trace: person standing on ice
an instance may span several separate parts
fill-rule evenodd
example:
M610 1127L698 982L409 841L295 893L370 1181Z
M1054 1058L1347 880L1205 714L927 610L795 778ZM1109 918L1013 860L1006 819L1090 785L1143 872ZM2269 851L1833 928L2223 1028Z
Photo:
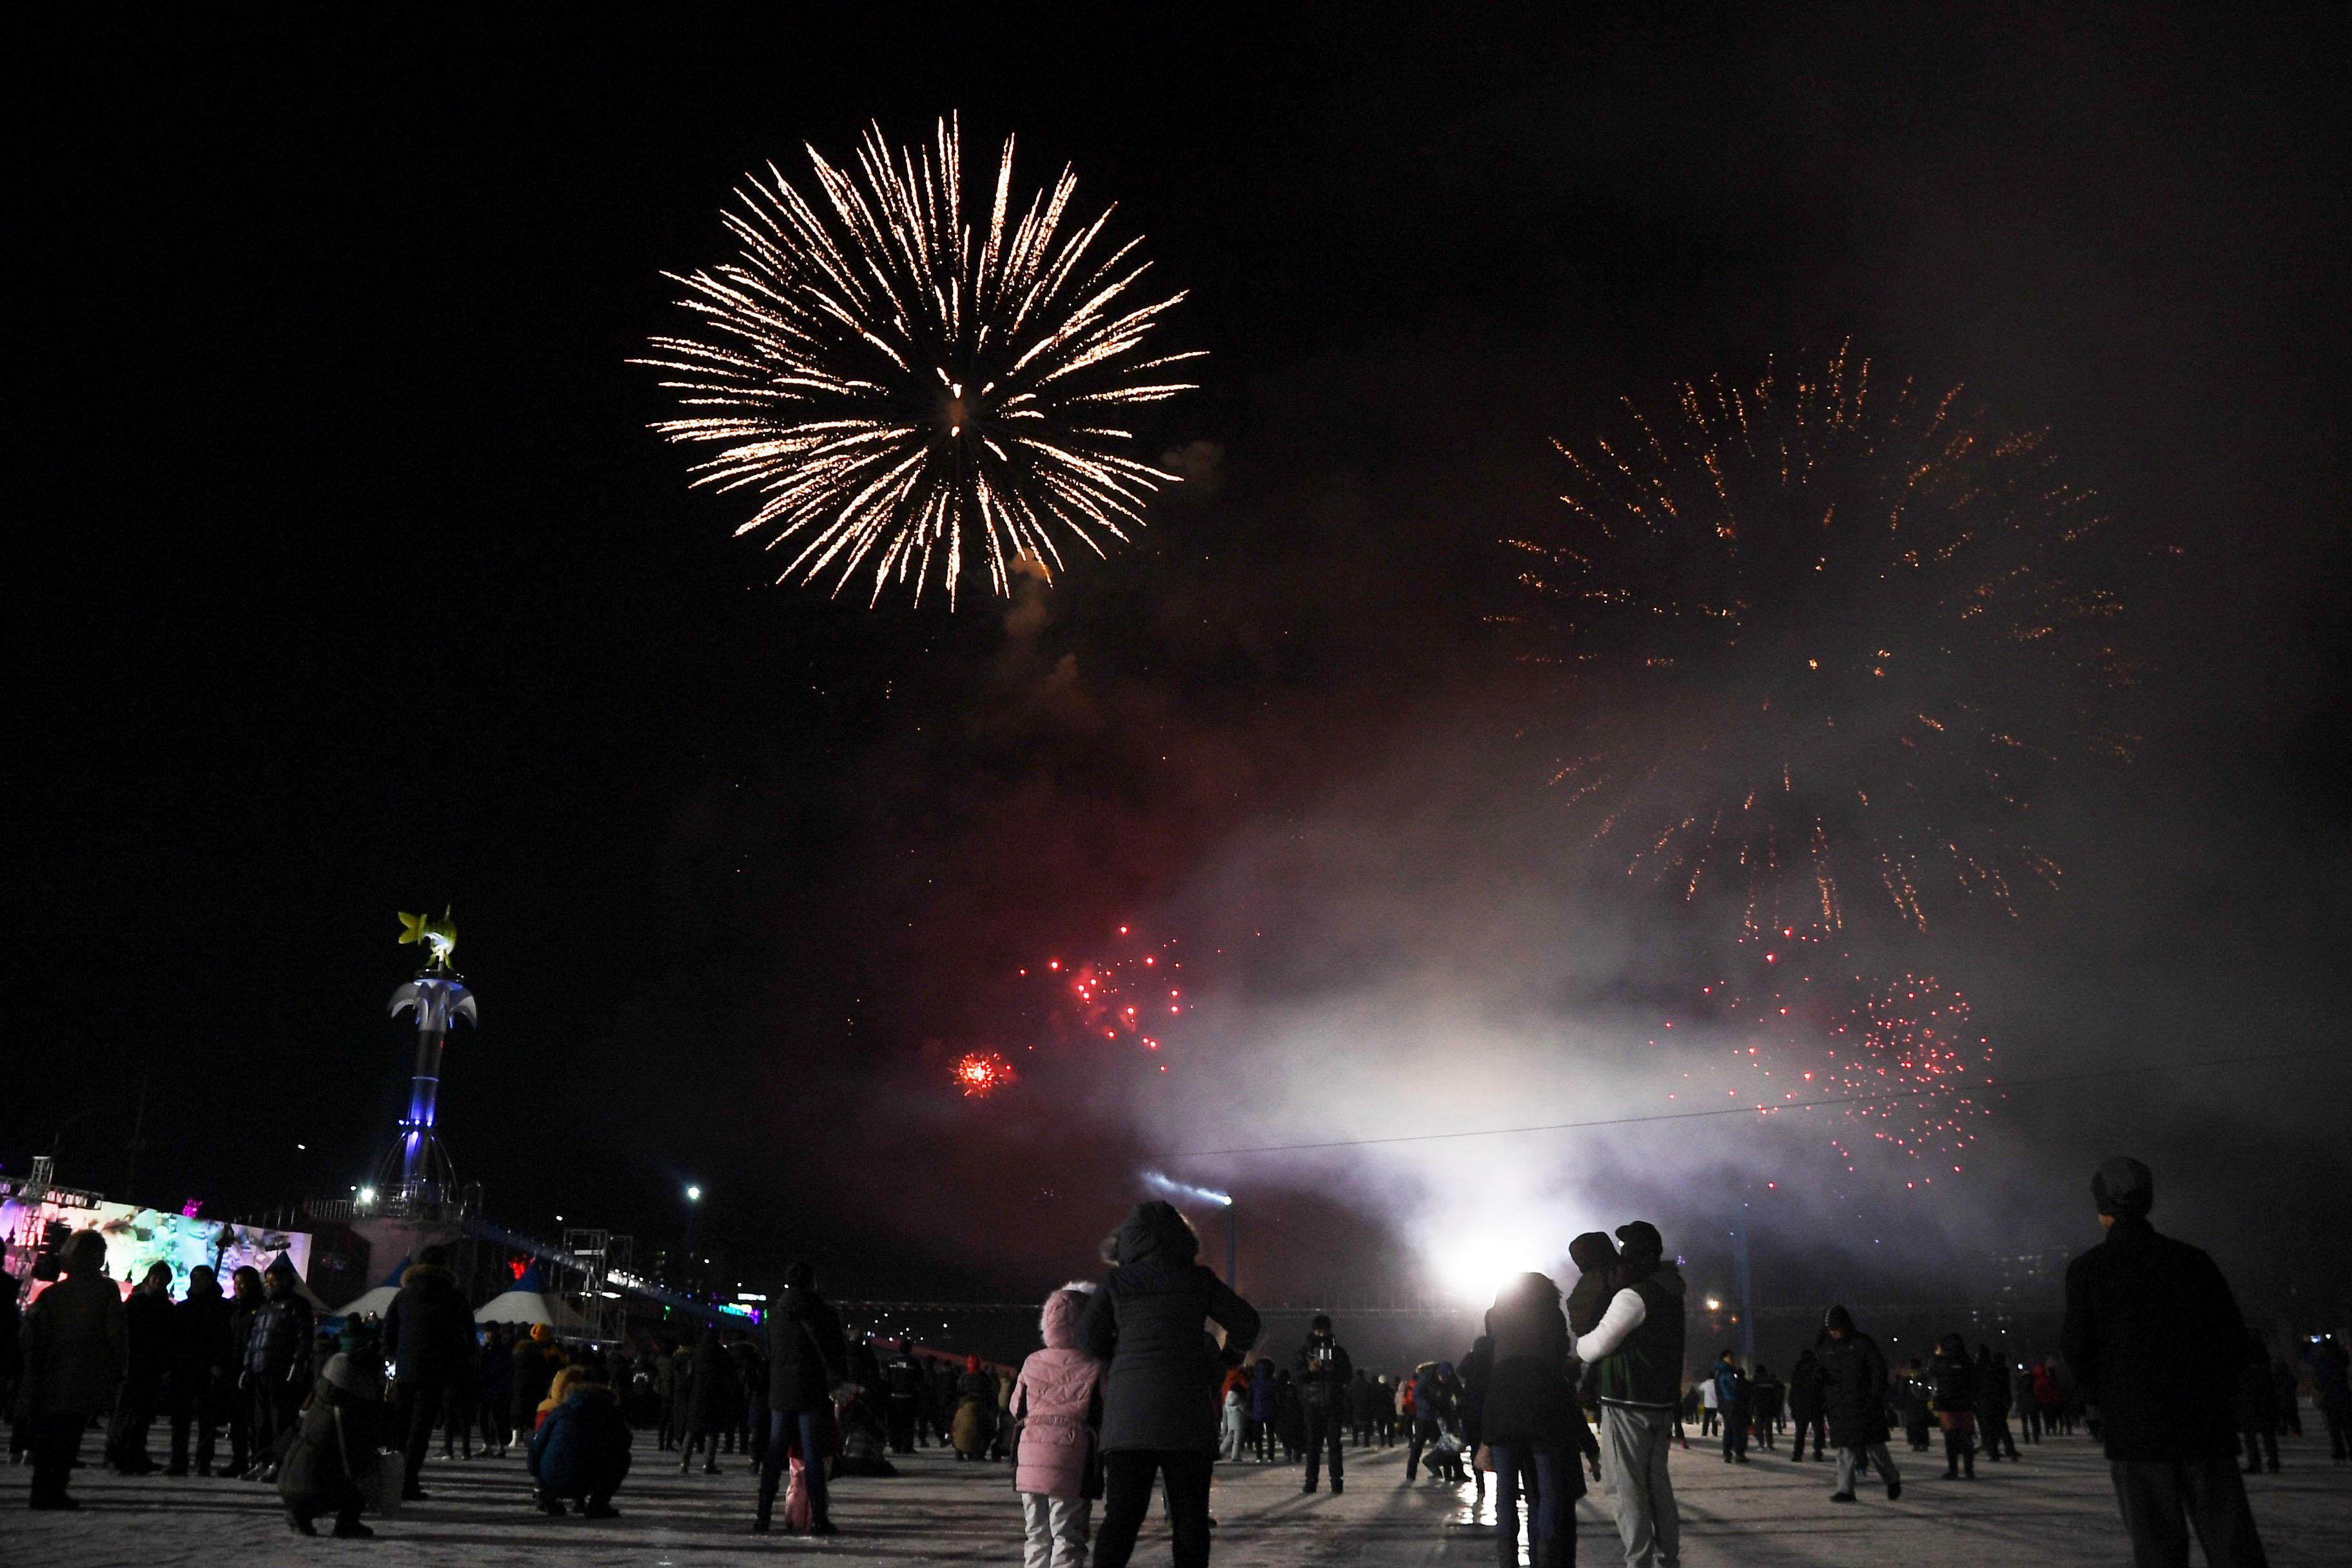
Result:
M1888 1370L1882 1352L1869 1336L1859 1332L1847 1308L1835 1304L1825 1314L1822 1334L1815 1348L1821 1366L1825 1410L1832 1441L1837 1449L1837 1487L1830 1500L1849 1503L1856 1501L1853 1488L1858 1463L1866 1458L1883 1478L1889 1501L1900 1499L1901 1479L1886 1446L1890 1432L1887 1417Z
M1335 1496L1344 1492L1342 1434L1353 1367L1347 1352L1337 1342L1329 1317L1318 1313L1312 1321L1309 1336L1295 1360L1307 1455L1303 1493L1314 1494L1318 1484L1318 1464L1327 1451L1331 1491Z
M1101 1492L1101 1468L1097 1450L1101 1417L1101 1383L1106 1364L1077 1345L1079 1319L1096 1285L1076 1281L1053 1293L1045 1303L1039 1328L1045 1347L1026 1357L1014 1385L1013 1414L1018 1428L1014 1481L1022 1501L1025 1538L1024 1568L1086 1568L1094 1500Z
M1097 1543L1097 1568L1127 1568L1157 1479L1164 1484L1175 1568L1204 1568L1210 1559L1209 1489L1217 1441L1216 1388L1219 1357L1206 1329L1212 1321L1223 1329L1226 1350L1247 1352L1262 1327L1257 1311L1197 1260L1199 1239L1181 1214L1162 1200L1140 1204L1104 1244L1105 1259L1113 1265L1101 1289L1087 1300L1076 1342L1088 1353L1108 1361L1101 1446L1105 1470L1105 1518Z
M1615 1230L1621 1246L1617 1288L1598 1324L1574 1345L1577 1358L1594 1367L1601 1416L1601 1439L1614 1515L1630 1568L1677 1568L1680 1522L1666 1462L1680 1392L1685 1334L1685 1282L1675 1266L1664 1259L1662 1236L1649 1222L1633 1221Z

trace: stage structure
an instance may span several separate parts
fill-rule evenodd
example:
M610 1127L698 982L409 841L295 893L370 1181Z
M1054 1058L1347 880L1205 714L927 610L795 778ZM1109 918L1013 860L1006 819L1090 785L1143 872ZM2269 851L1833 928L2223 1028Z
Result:
M401 943L425 946L429 955L425 966L393 994L389 1008L394 1017L413 1011L416 1026L416 1050L408 1111L400 1123L396 1138L379 1166L373 1193L363 1195L362 1208L387 1215L422 1215L443 1210L456 1200L458 1191L454 1165L437 1138L436 1124L444 1045L453 1021L461 1018L478 1026L477 1002L462 977L449 966L457 934L449 912L439 921L403 912Z

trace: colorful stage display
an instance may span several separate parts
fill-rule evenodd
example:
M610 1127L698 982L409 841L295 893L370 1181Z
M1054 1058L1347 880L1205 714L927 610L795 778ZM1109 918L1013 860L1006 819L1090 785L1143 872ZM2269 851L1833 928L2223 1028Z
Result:
M27 1201L18 1195L22 1184L0 1177L0 1242L5 1242L5 1270L21 1280L32 1270L49 1225L61 1224L68 1232L96 1228L105 1240L107 1273L126 1291L157 1260L173 1269L172 1297L184 1299L189 1270L201 1263L215 1268L226 1290L230 1275L238 1267L265 1268L281 1255L288 1257L300 1277L307 1279L311 1241L310 1235L84 1199L79 1194L49 1193Z

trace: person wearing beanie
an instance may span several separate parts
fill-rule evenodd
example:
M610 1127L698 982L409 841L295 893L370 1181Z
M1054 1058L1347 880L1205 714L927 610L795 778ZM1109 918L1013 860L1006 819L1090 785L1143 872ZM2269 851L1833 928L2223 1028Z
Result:
M2231 1288L2205 1251L2157 1232L2147 1219L2155 1199L2152 1173L2137 1159L2117 1156L2100 1164L2090 1185L2105 1239L2069 1263L2061 1351L2085 1407L2095 1409L2120 1510L2139 1568L2185 1563L2192 1530L2214 1568L2258 1568L2266 1562L2238 1468L2235 1411L2239 1373L2252 1342Z
M1599 1322L1589 1332L1575 1336L1573 1354L1595 1370L1614 1518L1626 1552L1627 1568L1673 1568L1679 1560L1678 1512L1667 1467L1668 1447L1674 1437L1683 1365L1685 1331L1685 1282L1673 1263L1664 1260L1663 1237L1649 1222L1633 1220L1615 1231L1620 1247L1615 1289Z
M1318 1488L1318 1461L1328 1450L1331 1493L1338 1495L1344 1491L1342 1433L1347 1413L1348 1384L1353 1378L1353 1364L1347 1352L1337 1342L1329 1317L1319 1313L1313 1318L1307 1340L1295 1359L1295 1374L1306 1431L1307 1469L1302 1492L1312 1495Z
M1814 1347L1821 1371L1824 1408L1832 1441L1838 1450L1836 1488L1830 1500L1843 1503L1855 1502L1854 1483L1860 1461L1866 1458L1884 1479L1889 1501L1901 1498L1901 1479L1886 1446L1889 1434L1886 1409L1889 1373L1883 1352L1869 1336L1859 1331L1848 1309L1835 1304L1825 1312L1822 1332Z

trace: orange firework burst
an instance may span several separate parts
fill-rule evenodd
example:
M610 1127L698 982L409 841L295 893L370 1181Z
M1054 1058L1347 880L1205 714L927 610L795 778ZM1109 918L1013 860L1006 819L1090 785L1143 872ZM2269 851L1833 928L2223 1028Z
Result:
M1009 1061L994 1051L971 1051L959 1058L953 1065L953 1076L963 1095L969 1098L987 1098L999 1089L1018 1080L1018 1076Z
M1134 239L1115 247L1102 237L1110 213L1066 226L1076 181L1070 173L1016 205L1008 138L985 213L967 209L957 125L943 119L930 147L892 148L874 126L848 167L810 151L818 194L813 201L774 169L748 180L726 222L741 247L734 261L678 278L703 334L655 339L656 359L688 415L654 426L670 440L718 447L695 470L694 484L755 493L760 505L740 530L796 549L778 580L833 575L835 594L863 569L870 570L875 601L891 583L940 585L953 602L966 572L980 563L994 593L1009 595L1015 568L1050 574L1068 542L1097 552L1142 522L1147 497L1177 477L1139 459L1122 411L1191 389L1164 373L1193 353L1149 357L1142 344L1158 318L1183 295L1135 304L1127 294L1146 271Z
M1842 349L1820 366L1769 367L1756 383L1685 384L1672 409L1653 415L1627 402L1622 427L1570 448L1567 512L1553 537L1508 542L1538 558L1521 581L1555 607L1544 657L1574 669L1582 727L1553 776L1597 843L1620 847L1627 868L1692 900L1719 883L1743 901L1748 930L1761 933L1789 920L1837 931L1848 917L1844 889L1874 883L1902 923L1923 930L1937 896L1977 892L2009 909L2020 877L2056 885L2060 868L2032 834L2028 805L2036 780L2070 752L2123 752L2132 738L2105 726L2098 700L2123 679L2108 628L2118 601L2074 582L2079 543L2101 521L2092 496L2063 482L2042 433L2007 431L1962 408L1958 388L1938 396L1874 376L1871 363Z

